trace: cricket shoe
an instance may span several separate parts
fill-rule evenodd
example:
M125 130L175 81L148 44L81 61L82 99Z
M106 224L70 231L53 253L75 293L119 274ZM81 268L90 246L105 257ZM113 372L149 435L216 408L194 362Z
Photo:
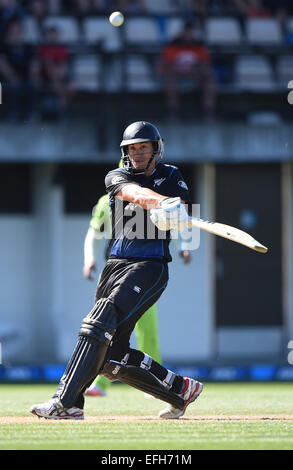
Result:
M94 384L95 385L92 385L86 390L85 395L90 396L96 396L101 397L106 396L106 392L101 389L101 388Z
M30 412L35 415L41 418L50 419L67 419L84 420L84 413L82 409L75 407L67 408L63 407L63 406L58 398L52 398L46 402L39 404L34 405L30 408Z
M163 419L177 419L183 415L188 405L197 399L201 392L202 392L203 386L200 382L190 378L184 377L185 385L183 392L178 395L184 399L184 405L182 409L176 408L170 404L163 410L159 413L159 417Z

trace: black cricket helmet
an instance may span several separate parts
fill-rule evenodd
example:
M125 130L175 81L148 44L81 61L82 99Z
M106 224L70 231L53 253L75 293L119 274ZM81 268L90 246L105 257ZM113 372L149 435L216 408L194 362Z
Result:
M142 174L146 172L151 164L151 163L155 158L155 166L163 158L164 148L164 144L162 139L158 130L155 126L148 122L143 121L139 121L131 124L126 128L123 134L123 138L120 145L122 156L123 164L123 168L132 173L137 174ZM136 170L133 166L130 159L128 151L128 145L138 143L145 142L149 141L153 143L153 153L145 169L141 170Z

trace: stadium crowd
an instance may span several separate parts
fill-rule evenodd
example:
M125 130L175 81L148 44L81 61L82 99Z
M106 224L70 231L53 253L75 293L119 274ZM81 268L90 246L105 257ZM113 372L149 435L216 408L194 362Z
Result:
M166 104L170 115L176 115L179 104L178 83L183 82L188 86L194 84L202 90L202 103L205 115L212 119L215 114L216 92L216 78L214 74L211 54L201 35L207 18L226 16L236 18L243 30L246 18L268 18L273 17L278 20L284 34L288 18L293 14L293 3L287 0L167 0L161 3L155 0L0 0L0 81L5 91L5 103L1 110L10 120L29 119L41 112L43 117L52 119L64 114L76 92L71 66L73 58L81 52L72 49L71 45L61 40L62 32L62 24L47 24L45 20L51 17L70 17L81 23L86 17L107 16L111 11L119 10L130 16L152 17L159 21L159 29L163 30L162 18L170 16L183 18L184 23L183 30L171 38L165 37L161 44L159 65L157 69L166 98ZM27 18L33 18L37 23L41 33L39 42L25 41L23 21Z
M72 15L77 17L81 17L89 15L102 15L107 14L112 11L119 10L128 14L141 14L146 15L160 11L160 2L156 0L0 0L1 24L16 18L21 19L25 15L30 14L41 20L50 15ZM293 7L291 0L189 0L170 0L167 2L163 2L162 12L168 13L178 13L198 16L204 18L210 15L227 15L261 17L278 16L282 22L285 17L292 15ZM168 3L170 6L170 11L168 12Z

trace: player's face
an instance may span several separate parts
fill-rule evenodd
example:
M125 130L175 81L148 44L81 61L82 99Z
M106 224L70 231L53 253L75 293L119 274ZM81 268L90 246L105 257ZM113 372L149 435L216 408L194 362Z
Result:
M146 142L131 144L128 147L128 151L131 162L133 166L136 170L141 170L145 169L153 153L153 147L152 142L148 141ZM155 160L153 160L146 174L148 174L152 172L154 168L155 164Z

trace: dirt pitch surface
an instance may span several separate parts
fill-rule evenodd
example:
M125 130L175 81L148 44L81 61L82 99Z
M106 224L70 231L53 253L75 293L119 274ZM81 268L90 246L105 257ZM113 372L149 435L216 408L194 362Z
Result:
M83 419L85 420L63 420L47 419L30 416L15 416L11 417L0 417L0 424L19 424L45 422L52 422L61 421L59 422L69 421L75 423L88 423L111 422L134 422L158 421L163 422L160 418L156 417L142 416L88 416ZM273 421L293 421L293 415L275 414L277 415L205 415L189 416L180 418L180 421L197 422L208 421L212 421L216 422L221 421L262 421L266 420ZM179 421L177 420L168 420L171 421Z

